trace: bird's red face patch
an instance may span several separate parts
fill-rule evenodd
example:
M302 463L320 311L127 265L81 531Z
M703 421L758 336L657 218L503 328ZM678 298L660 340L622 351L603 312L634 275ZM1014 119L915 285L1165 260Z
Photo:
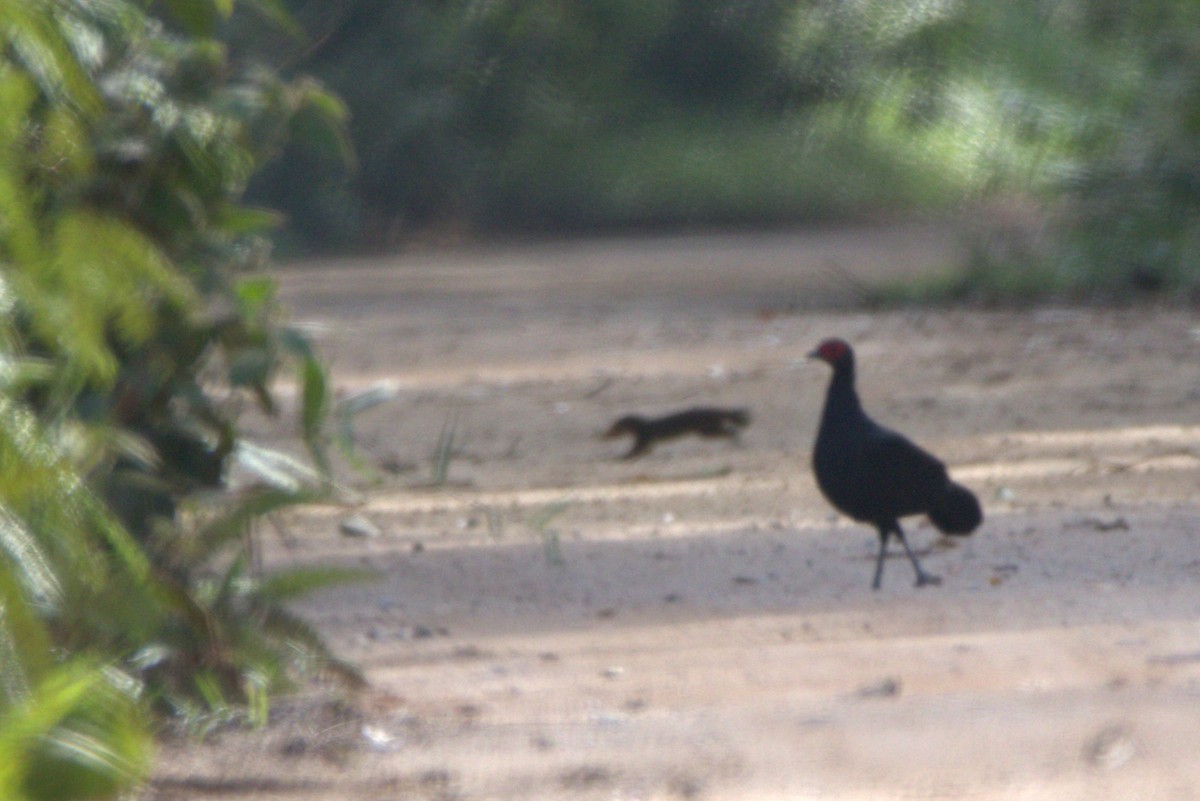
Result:
M850 351L850 346L843 340L835 338L823 340L818 347L808 355L812 358L817 358L826 362L831 365L835 365L845 358Z

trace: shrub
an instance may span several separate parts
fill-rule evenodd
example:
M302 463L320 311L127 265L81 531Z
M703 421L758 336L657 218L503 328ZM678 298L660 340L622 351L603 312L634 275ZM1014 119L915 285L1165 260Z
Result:
M326 140L339 141L343 114L338 102L310 81L283 82L264 69L236 68L212 35L225 3L171 2L162 21L134 1L5 3L0 13L0 254L0 636L0 796L18 798L111 796L146 772L148 753L146 711L153 706L204 715L238 705L260 713L265 695L285 685L299 656L336 666L318 638L281 605L299 591L350 577L345 572L315 570L260 577L246 575L242 541L257 515L320 496L323 485L263 487L214 507L197 506L198 491L219 485L231 459L252 449L239 432L239 412L250 402L274 413L271 380L281 369L295 364L302 398L300 429L318 466L325 464L321 431L328 406L324 371L306 340L284 324L267 277L265 230L277 217L239 202L247 181L259 164L276 154L298 116L325 125Z

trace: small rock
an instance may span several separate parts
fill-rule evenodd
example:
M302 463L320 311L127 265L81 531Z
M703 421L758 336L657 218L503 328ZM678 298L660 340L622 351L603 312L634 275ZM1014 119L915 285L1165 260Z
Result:
M1017 574L1019 567L1016 563L1005 563L992 566L993 574L989 579L989 584L994 587L999 586L1007 580Z
M303 737L298 736L289 739L281 748L281 754L286 757L299 757L304 755L308 750L308 741Z
M680 775L671 778L668 784L668 790L673 797L684 799L693 799L698 798L703 794L704 786L700 780L688 775Z
M892 698L900 695L901 685L900 680L893 677L888 677L878 682L862 686L854 693L861 698Z
M448 770L442 769L429 769L422 773L419 778L419 783L423 786L428 787L445 788L449 786L452 779L452 775Z
M628 718L625 714L618 712L602 712L589 715L587 720L592 724L603 727L609 727L622 726L627 723Z
M362 737L372 749L378 752L388 752L396 750L400 747L401 743L396 737L380 727L364 724L361 729L361 733Z
M1089 763L1097 767L1110 770L1120 767L1129 761L1136 753L1136 744L1127 726L1118 724L1107 728L1098 733L1085 745L1084 756Z
M464 661L471 661L485 658L488 654L477 646L468 644L454 648L451 655L454 659Z
M378 526L363 515L354 515L341 521L339 529L343 536L361 538L374 538L379 537L382 533Z
M605 767L588 765L579 767L565 772L560 776L560 785L567 789L591 789L609 786L613 781L613 774Z
M415 463L405 461L393 454L384 457L379 460L379 465L380 469L389 474L396 475L415 470L417 466Z
M1200 651L1194 651L1190 652L1184 652L1148 657L1147 661L1153 664L1174 665L1179 665L1192 664L1200 662Z
M469 721L477 720L481 716L483 711L482 707L475 704L466 703L455 706L455 711L460 717Z
M1082 524L1100 532L1117 531L1127 531L1131 528L1128 522L1124 517L1118 517L1110 519L1104 519L1092 517L1084 520Z

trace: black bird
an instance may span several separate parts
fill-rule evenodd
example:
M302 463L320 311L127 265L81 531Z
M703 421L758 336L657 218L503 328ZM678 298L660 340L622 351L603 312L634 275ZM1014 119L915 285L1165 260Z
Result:
M614 422L604 436L610 438L632 433L634 437L633 445L623 458L632 459L648 451L658 442L693 434L708 438L724 437L737 441L740 429L750 423L749 413L743 409L701 408L690 409L659 418L649 419L634 415L627 415Z
M853 519L876 526L880 541L872 588L880 588L887 543L893 534L899 539L916 572L916 586L940 583L940 578L924 571L907 541L898 519L909 515L926 514L937 529L949 535L968 535L982 523L982 508L972 491L950 479L944 464L900 434L875 423L863 410L855 388L855 364L853 350L844 340L827 338L807 356L827 362L833 368L813 454L813 468L819 488L832 505Z

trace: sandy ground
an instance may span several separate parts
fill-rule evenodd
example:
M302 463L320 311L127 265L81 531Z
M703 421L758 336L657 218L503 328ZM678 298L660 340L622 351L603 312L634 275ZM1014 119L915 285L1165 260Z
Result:
M337 649L363 665L371 688L347 697L316 693L283 703L269 729L164 745L147 799L352 799L1200 799L1200 318L1181 308L867 311L853 301L860 286L951 265L961 254L957 237L937 226L900 225L781 234L553 244L300 266L282 273L285 300L318 335L342 393L393 381L399 396L356 421L364 455L381 472L347 479L363 492L360 507L314 509L289 517L290 545L264 531L268 565L331 562L375 567L381 580L323 595L301 607ZM832 514L816 491L807 462L828 371L803 356L824 335L844 335L858 348L860 390L869 412L938 453L983 500L988 519L973 538L946 541L917 519L907 529L941 587L916 589L904 558L890 559L881 592L870 591L875 534ZM619 414L665 412L700 403L748 407L755 419L740 443L680 440L632 462L618 459L628 443L596 437ZM338 525L358 513L380 529L375 537L346 537ZM455 435L444 482L435 482L438 433ZM287 444L280 432L263 427L264 439Z

